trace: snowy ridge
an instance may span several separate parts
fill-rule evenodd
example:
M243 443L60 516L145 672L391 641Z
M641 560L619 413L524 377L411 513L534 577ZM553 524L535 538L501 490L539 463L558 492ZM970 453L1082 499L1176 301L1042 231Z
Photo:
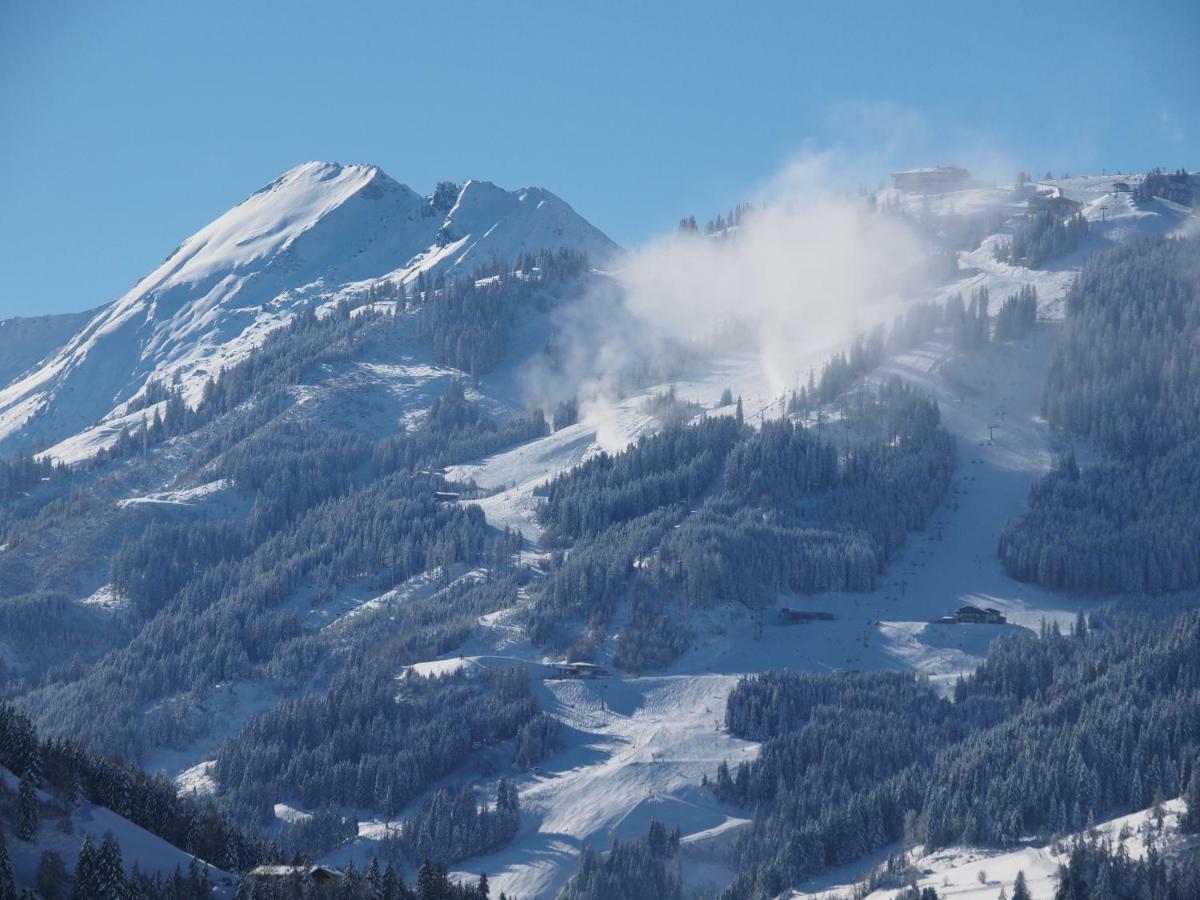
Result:
M534 188L511 193L487 182L467 181L447 215L433 209L427 201L374 166L311 162L294 168L183 242L168 258L124 296L101 310L40 365L0 389L0 451L50 444L49 456L70 461L88 456L117 439L128 404L153 380L168 382L178 376L188 400L196 400L207 378L250 354L268 332L287 323L295 311L330 299L342 286L367 284L380 278L406 283L421 274L463 272L494 259L513 261L520 253L564 247L587 253L594 262L604 262L618 247L553 194ZM61 443L97 425L89 434L66 444Z

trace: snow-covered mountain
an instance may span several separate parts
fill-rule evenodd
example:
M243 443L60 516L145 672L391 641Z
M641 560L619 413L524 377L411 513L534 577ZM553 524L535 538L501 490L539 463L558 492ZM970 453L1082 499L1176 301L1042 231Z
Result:
M945 688L984 659L994 628L941 630L927 623L966 602L1002 609L1012 632L1053 622L1065 631L1096 599L1012 580L995 555L1001 529L1023 509L1031 487L1051 466L1062 444L1040 413L1067 290L1087 258L1139 235L1196 234L1195 212L1157 198L1139 203L1107 175L1045 184L1076 203L1090 230L1080 247L1038 270L1003 261L996 253L1027 206L1010 184L929 196L895 192L888 205L952 221L965 211L1000 211L998 227L957 251L957 268L933 299L989 289L995 305L1024 288L1036 288L1042 324L1022 340L997 340L972 353L960 352L945 332L884 360L868 379L900 378L939 401L943 425L961 450L954 488L922 534L914 533L875 591L816 593L794 602L830 617L811 628L751 619L734 605L695 613L689 649L663 669L630 674L613 661L633 606L623 599L594 655L613 676L585 681L552 677L547 648L528 638L529 589L499 598L452 648L397 669L426 674L524 666L541 709L564 724L564 742L534 770L515 773L523 824L510 844L455 864L463 878L487 872L494 890L529 898L554 898L575 869L579 847L640 838L653 817L682 830L684 875L690 885L715 890L735 876L726 851L733 836L750 831L749 811L719 802L698 785L723 762L752 759L761 747L720 725L727 695L743 676L763 671L916 670ZM541 191L509 192L478 182L422 198L373 169L310 165L294 170L191 239L130 295L95 316L41 367L1 393L0 416L27 397L45 397L46 411L9 432L11 441L70 414L86 424L107 415L105 424L71 440L77 449L121 420L122 406L148 380L179 371L186 385L197 386L221 364L238 359L297 308L359 293L380 279L407 280L541 247L569 245L600 259L613 246L560 201ZM119 541L141 535L148 520L245 522L254 497L211 470L184 464L207 433L169 439L145 455L77 475L63 488L91 488L92 508L79 518L32 521L13 545L0 546L0 583L11 592L21 573L41 578L53 559L71 572L53 585L72 594L67 613L136 623L138 613L114 590L106 561ZM787 415L779 387L759 353L724 348L697 360L668 383L647 380L607 403L583 407L577 423L446 469L446 478L481 489L471 500L495 529L513 528L527 538L524 561L533 586L545 575L539 486L602 450L615 451L659 428L652 402L670 388L708 415L733 414L723 392L735 389L753 425ZM379 441L420 418L463 372L434 358L402 317L386 338L356 356L309 372L280 421L314 430L353 431ZM152 702L186 717L195 729L174 743L148 746L146 768L164 770L186 791L218 791L214 762L219 744L299 689L262 666L204 693L170 688ZM284 600L323 659L334 659L353 628L374 628L369 616L464 590L485 571L467 567L448 586L428 571L390 588L359 577L319 596L307 581ZM1022 868L1039 898L1052 896L1054 848L1030 845L1001 855L951 847L921 860L924 884L945 883L964 896L994 896L1000 885L978 877L983 868L1006 879ZM563 306L523 304L504 361L468 386L469 396L498 419L522 409L521 367L544 348ZM361 808L357 838L332 849L321 862L367 864L397 824L420 808L419 798L397 813ZM793 371L819 369L833 350L798 333L776 347ZM281 793L269 797L279 827L308 817L315 807ZM24 701L52 709L86 695L70 681ZM810 893L862 877L864 862L798 887ZM101 376L109 377L89 419L75 404ZM0 662L25 666L23 647L0 637ZM465 765L452 778L484 777Z
M538 188L507 191L483 180L442 188L426 199L374 166L310 162L292 169L189 238L127 294L98 311L38 363L22 373L9 372L0 393L0 451L55 444L102 420L119 420L127 405L151 380L168 381L178 376L187 396L195 396L207 378L251 351L267 332L287 322L297 309L326 301L343 288L382 278L405 283L423 273L465 273L496 258L512 262L520 253L563 247L587 253L593 263L603 263L619 248L557 196Z

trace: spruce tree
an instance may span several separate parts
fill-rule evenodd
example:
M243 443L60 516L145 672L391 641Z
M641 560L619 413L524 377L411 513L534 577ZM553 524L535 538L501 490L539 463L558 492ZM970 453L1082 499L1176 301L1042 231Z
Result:
M1200 761L1195 761L1193 765L1192 772L1184 797L1186 804L1186 809L1180 820L1180 830L1191 834L1200 833Z
M1032 900L1031 894L1027 886L1025 876L1023 870L1017 872L1013 887L1012 900Z
M37 833L39 825L39 813L36 793L31 780L26 776L21 778L18 795L16 836L23 841L32 841Z
M380 869L378 857L373 857L366 872L365 879L370 889L371 896L377 898L382 897L384 893L383 875Z
M36 884L38 892L45 900L61 900L67 896L67 886L69 882L69 875L63 860L58 853L51 851L46 851L41 854L36 873Z
M381 883L382 889L379 896L385 900L393 900L397 898L407 897L401 876L397 873L395 868L389 863L384 871Z
M95 880L100 897L123 897L127 887L120 848L114 836L109 831L104 837L96 857Z
M422 863L418 871L415 887L421 900L436 900L440 892L438 873L436 868L432 861L427 858Z
M98 900L102 895L98 892L96 880L97 856L97 850L90 834L85 834L77 859L74 876L74 883L72 896L73 900Z
M13 872L4 835L3 827L0 825L0 900L16 900L17 896Z

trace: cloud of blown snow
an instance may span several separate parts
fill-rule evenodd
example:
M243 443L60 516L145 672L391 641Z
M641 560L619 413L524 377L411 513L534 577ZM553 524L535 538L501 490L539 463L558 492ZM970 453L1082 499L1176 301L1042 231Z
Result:
M902 218L877 212L866 197L837 194L831 187L832 156L812 153L796 160L756 192L756 208L736 227L720 235L685 233L666 235L627 255L608 283L562 313L555 353L528 373L530 399L551 411L558 400L577 395L586 416L602 428L606 402L638 386L666 382L685 367L690 356L707 356L731 348L758 354L765 380L776 393L794 386L797 350L819 348L840 349L859 332L891 319L903 300L920 291L927 268L926 247Z

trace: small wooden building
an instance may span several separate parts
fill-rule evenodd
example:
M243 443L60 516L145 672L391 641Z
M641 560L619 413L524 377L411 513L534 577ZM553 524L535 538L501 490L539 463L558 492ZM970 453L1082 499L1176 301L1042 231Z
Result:
M1040 191L1029 197L1028 205L1030 212L1045 211L1060 219L1064 219L1080 211L1081 203L1061 195L1061 191Z

